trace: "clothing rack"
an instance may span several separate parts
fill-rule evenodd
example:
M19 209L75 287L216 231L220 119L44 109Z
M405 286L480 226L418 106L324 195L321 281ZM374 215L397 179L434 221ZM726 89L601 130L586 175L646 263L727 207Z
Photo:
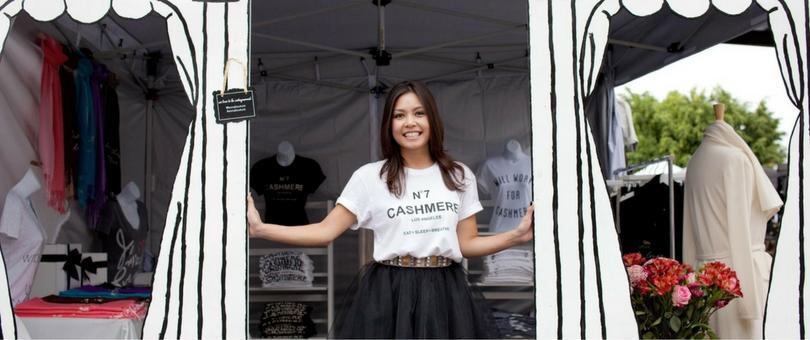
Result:
M332 242L325 246L316 246L310 247L286 245L278 242L261 239L250 239L248 256L254 260L249 260L248 277L248 325L250 338L260 338L261 312L264 304L268 302L290 301L308 304L314 308L312 318L317 330L316 338L326 338L334 320L335 298L334 248ZM313 274L315 279L311 287L262 287L257 269L258 258L265 255L285 251L298 251L311 257L315 266ZM324 201L306 201L305 208L310 218L322 218L334 209L335 203L332 199Z
M676 255L675 232L674 188L673 177L673 158L669 154L655 159L631 165L624 168L617 169L613 171L614 175L640 169L649 165L661 162L666 162L667 164L669 195L669 230L670 256L674 259ZM617 229L620 233L620 228L619 224L620 220L620 195L618 195L616 202L616 212L615 221ZM628 175L619 176L618 185L623 184Z

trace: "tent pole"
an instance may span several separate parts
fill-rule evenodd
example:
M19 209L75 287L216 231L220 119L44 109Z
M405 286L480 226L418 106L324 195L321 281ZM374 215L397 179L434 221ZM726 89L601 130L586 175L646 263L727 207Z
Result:
M396 58L418 54L450 46L459 45L466 43L485 39L517 31L525 31L528 29L528 25L524 24L520 24L511 28L486 34L474 37L472 37L455 41L447 42L425 47L401 52L394 54L393 57Z
M308 61L298 62L266 70L269 73L276 73L310 65L312 61L306 60ZM319 56L317 57L320 64L325 64L330 62L334 62L344 58L349 57L344 55L333 55L331 56L321 57Z
M315 15L327 13L359 6L365 4L365 1L353 0L349 3L307 12L300 13L284 17L272 19L256 23L252 25L253 29L278 23L307 17ZM134 46L127 49L116 49L122 51L146 48L151 47L155 47L169 44L169 40L163 40L152 43L139 45L140 46Z
M511 52L524 54L526 50L526 45L512 44L485 44L487 45L463 46L452 46L441 49L442 51L453 52L468 52L473 53L477 52L484 53L494 52L507 53ZM313 56L317 56L320 58L324 56L324 52L320 50L310 50L306 51L284 52L266 52L253 54L253 57L261 56L276 59L276 60L281 59L308 58ZM407 51L407 48L387 48L388 51L392 53Z
M300 77L281 74L268 74L268 77L281 79L298 81L317 85L335 88L354 91L365 93L368 91L367 89L355 87L339 83L332 82L320 80L321 81L315 80Z
M378 47L377 47L379 51L386 51L385 36L385 6L377 4L378 12Z
M671 258L679 260L676 256L675 226L674 195L673 170L673 157L669 155L666 158L668 169L669 203L669 221L670 243L670 250Z
M368 54L351 50L338 48L319 44L306 42L262 33L254 32L253 31L252 36L258 37L282 42L297 45L315 48L333 52L335 52L355 56L364 57L368 57Z
M378 107L377 94L372 91L374 89L378 86L377 74L372 73L365 58L361 58L360 62L366 72L368 85L369 116L369 134L370 138L369 149L369 159L373 161L378 159L379 155L379 137L377 129L380 123L377 112L378 112Z
M420 79L420 81L425 83L439 79L456 75L470 73L482 70L486 70L488 68L486 65L482 66L481 66L473 68L457 71L452 72L438 75L427 78Z
M336 11L360 6L368 3L365 1L354 0L349 2L345 4L329 7L311 11L299 13L283 17L271 19L255 23L252 26L253 29L270 25L282 22L294 20L303 18L315 15L328 13Z
M392 1L392 4L416 9L458 17L465 18L498 25L506 27L512 27L517 25L521 25L520 23L504 20L483 16L476 15L462 12L425 5L403 0L399 0L395 1Z
M670 52L665 48L657 46L646 44L616 39L608 39L609 44L619 45L634 48L644 49L661 52L668 53Z
M154 103L152 99L146 101L146 109L145 114L146 118L145 127L145 148L144 156L145 160L144 165L144 178L142 182L147 215L146 217L149 225L155 225L152 220L152 213L153 209L152 204L152 193L154 189L154 184L152 179L153 175L152 170L152 145L153 147L152 126L153 119L152 110ZM148 235L147 241L150 253L157 255L152 248L152 236L153 235ZM150 227L150 234L152 229Z
M460 65L469 66L482 66L474 61L469 61L450 58L421 54L423 55L417 55L407 56L407 58L417 59L421 60ZM528 72L527 68L518 67L514 66L498 65L496 64L497 68L503 70L507 70L519 72ZM524 56L523 59L528 58ZM502 60L500 63L504 63Z
M376 128L380 125L377 113L378 109L378 103L376 95L371 89L377 88L378 84L377 74L372 73L365 58L361 58L360 62L366 72L369 90L367 95L369 107L368 115L369 115L369 161L377 161L379 157L378 148L379 150L379 134ZM373 249L372 244L372 235L370 231L365 229L360 231L358 241L359 245L358 250L358 257L359 261L358 266L361 267L372 258Z
M431 77L422 79L423 82L427 82L455 75L463 74L477 71L482 70L490 69L490 65L482 65L476 67L459 71L452 72ZM492 69L501 69L501 67L496 66L500 63L506 63L518 60L525 59L527 56L521 56L521 57L504 60L490 64L493 65Z

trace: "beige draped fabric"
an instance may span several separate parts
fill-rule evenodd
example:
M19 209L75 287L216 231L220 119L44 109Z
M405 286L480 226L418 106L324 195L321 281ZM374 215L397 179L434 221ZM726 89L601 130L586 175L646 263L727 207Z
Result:
M683 253L684 261L698 268L700 264L711 261L722 261L736 271L744 296L716 313L711 323L720 338L760 338L762 333L762 320L772 258L765 250L764 243L767 221L783 204L756 157L741 137L725 122L717 121L705 129L703 142L688 163L684 199Z

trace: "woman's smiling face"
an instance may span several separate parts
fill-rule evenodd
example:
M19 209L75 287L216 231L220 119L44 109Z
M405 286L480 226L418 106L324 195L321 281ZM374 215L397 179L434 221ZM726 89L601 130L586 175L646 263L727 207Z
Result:
M394 139L403 151L407 150L414 151L422 149L427 152L429 147L428 143L430 136L430 126L427 114L422 104L416 95L412 91L401 95L395 102L392 122L391 127Z

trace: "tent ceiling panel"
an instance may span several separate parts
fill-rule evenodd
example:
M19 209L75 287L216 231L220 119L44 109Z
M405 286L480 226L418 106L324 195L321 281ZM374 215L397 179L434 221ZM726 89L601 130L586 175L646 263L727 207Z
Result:
M751 31L767 29L767 15L758 5L752 5L738 15L728 15L712 7L704 14L695 18L687 18L677 14L667 7L650 16L642 17L635 16L623 8L611 18L609 38L615 42L611 44L612 54L612 63L615 70L616 86L620 85L717 44L726 42ZM626 46L628 42L660 48L660 50Z
M315 1L275 0L253 2L252 16L254 35L252 41L252 65L254 74L259 74L258 58L262 58L262 69L278 79L300 79L310 81L320 79L339 79L365 77L370 73L397 79L430 79L444 75L467 78L476 73L473 68L481 68L482 74L492 75L526 73L527 67L528 38L527 27L527 2L522 0L492 1L437 2L422 0L395 0L384 8L384 33L386 50L394 56L390 66L378 69L369 50L378 46L378 8L368 0ZM101 29L99 23L87 25L72 21L60 25L65 34L53 33L62 40L75 41L79 31L83 39L92 40L95 50L101 49L100 56L111 59L125 55L142 57L147 52L161 52L165 57L171 54L165 27L165 19L154 13L138 20L128 19L110 11L104 19L122 30L117 36L132 36L122 41L102 38L98 33ZM360 57L365 57L368 71L361 64ZM171 58L163 58L163 63L172 63ZM486 64L493 64L494 70L486 68ZM314 60L318 57L317 72Z
M395 0L384 8L384 32L386 49L394 56L391 65L377 69L368 49L378 46L378 8L366 0L331 1L327 0L299 1L295 0L253 1L254 37L252 41L252 62L254 73L258 73L258 58L262 58L262 68L273 75L313 80L364 77L368 75L358 59L366 55L369 72L392 78L426 79L454 73L463 78L475 73L476 55L480 53L480 65L507 60L512 62L495 64L495 71L482 67L485 74L513 74L527 69L527 60L519 58L528 52L528 30L517 25L527 25L527 1L518 0L496 1L475 0L459 2L440 2L421 0ZM737 16L732 16L711 8L703 15L692 19L676 14L665 4L662 10L648 17L636 17L624 8L611 19L610 37L615 42L612 46L617 85L624 83L721 42L725 42L747 33L767 29L766 14L754 4ZM138 20L126 19L111 11L104 20L111 20L132 36L135 41L123 41L120 49L106 44L108 54L131 53L133 49L143 48L169 55L170 51L164 25L165 19L153 14ZM655 47L660 51L628 47L622 41ZM65 27L71 40L75 37L75 27ZM315 66L315 56L319 59L318 72ZM332 51L326 50L321 46L332 47ZM283 39L270 39L266 35Z
M417 45L424 44L424 39L456 38L453 34L485 31L527 23L527 1L511 0L494 2L477 0L459 2L411 1L402 1L396 0L384 8L385 25L396 29L386 33L406 39L397 44L403 44L415 36ZM378 10L370 1L309 1L282 0L278 1L254 2L253 7L254 29L259 30L266 28L271 29L277 34L293 34L302 39L331 39L335 37L324 36L324 32L337 35L345 42L340 44L346 46L346 39L358 39L363 43L371 42L376 46ZM281 18L293 18L282 22L269 23ZM352 36L344 35L351 32Z
M369 50L380 45L378 30L378 8L369 1L306 1L282 0L270 2L254 2L253 68L258 72L257 58L261 57L263 70L283 68L283 75L313 78L314 58L319 57L320 78L364 77L366 73L358 58L365 57L372 73L387 74L395 78L422 79L469 70L476 61L476 54L480 52L482 65L509 59L512 73L525 71L526 60L511 61L517 57L525 56L528 48L526 1L511 0L498 2L484 1L467 1L460 3L421 1L394 1L384 8L384 42L386 50L394 56L391 64L377 71ZM321 61L337 54L349 55L338 62ZM445 58L441 61L427 59L431 56ZM300 68L285 67L297 64ZM451 62L447 58L456 60Z

